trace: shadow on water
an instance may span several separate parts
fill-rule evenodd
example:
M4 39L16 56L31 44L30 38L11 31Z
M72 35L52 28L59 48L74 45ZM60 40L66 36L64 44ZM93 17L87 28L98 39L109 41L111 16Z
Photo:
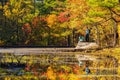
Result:
M24 74L24 70L26 66L26 64L24 63L17 63L13 62L15 63L0 63L0 74L1 72L0 76L4 76L17 75L15 76L19 75L17 76L21 75L24 75L25 73Z
M17 63L13 62L15 63L0 63L0 67L4 69L10 69L19 68L24 69L26 65L25 63Z

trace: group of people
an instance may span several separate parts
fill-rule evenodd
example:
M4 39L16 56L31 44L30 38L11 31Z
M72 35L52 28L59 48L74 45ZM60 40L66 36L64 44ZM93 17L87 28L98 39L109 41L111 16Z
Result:
M82 37L80 34L79 38L79 41L84 41L89 42L90 29L89 30L87 26L85 33L85 39L83 35Z

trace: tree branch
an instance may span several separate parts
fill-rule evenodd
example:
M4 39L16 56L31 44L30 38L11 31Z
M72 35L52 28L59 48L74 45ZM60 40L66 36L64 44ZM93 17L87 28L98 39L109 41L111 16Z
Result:
M119 14L115 11L113 9L109 8L110 10L111 11L118 16L120 16L120 14Z
M114 14L115 14L120 17L120 14L119 14L110 8L108 7L109 10L111 15L111 19L118 23L119 21L120 23L120 20L116 20L113 15Z

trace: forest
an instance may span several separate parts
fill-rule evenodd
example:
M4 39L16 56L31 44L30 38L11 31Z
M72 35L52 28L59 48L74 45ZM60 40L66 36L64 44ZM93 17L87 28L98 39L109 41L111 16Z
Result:
M87 26L90 30L90 40L91 42L95 42L100 46L114 46L119 45L119 39L120 29L119 25L120 19L120 1L118 0L0 0L0 46L22 45L43 46L74 46L78 43L78 39L79 35L81 35L85 36L85 29Z
M120 0L0 0L0 80L120 80L120 22ZM76 50L75 46L80 42L78 37L82 36L85 37L86 33L86 28L90 29L90 38L88 43L95 43L99 45L98 49L90 49Z

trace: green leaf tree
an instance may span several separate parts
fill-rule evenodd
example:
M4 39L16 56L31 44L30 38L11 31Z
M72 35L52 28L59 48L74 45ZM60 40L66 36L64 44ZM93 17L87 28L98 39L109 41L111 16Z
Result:
M20 36L24 35L22 33L22 24L28 22L29 22L32 20L30 19L34 17L33 10L34 10L33 1L29 0L10 0L4 7L4 15L6 18L6 23L7 23L5 28L3 34L6 33L7 33L6 36L6 42L9 42L13 44L19 44L17 43L21 40L20 39L22 40ZM10 33L9 35L7 34Z
M106 23L110 23L108 24L114 23L110 26L113 26L113 33L114 35L113 46L116 46L117 42L117 38L118 40L117 36L118 30L117 32L118 24L120 21L119 17L120 19L120 9L119 5L120 7L119 3L120 4L118 0L87 0L91 7L90 11L88 13L88 18L89 16L88 24L90 21L90 24L94 24L94 27L95 25L98 30L98 27L102 25L103 26L104 25L105 27L104 22ZM98 35L99 37L99 32ZM108 28L110 28L109 26Z

